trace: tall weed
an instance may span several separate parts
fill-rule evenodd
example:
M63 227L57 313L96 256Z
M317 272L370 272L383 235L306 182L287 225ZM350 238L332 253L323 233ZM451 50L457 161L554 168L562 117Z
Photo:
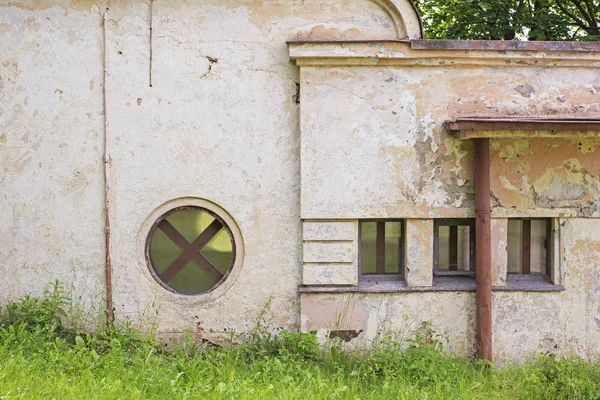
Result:
M319 346L315 335L273 329L267 303L251 333L238 336L235 344L220 346L194 343L190 334L182 345L167 349L151 336L143 334L126 324L110 329L83 334L69 331L64 323L66 300L60 284L56 284L40 298L26 297L7 305L0 314L0 398L43 398L146 399L150 398L199 399L323 398L366 399L398 398L457 399L471 398L488 399L600 399L600 363L589 363L577 358L562 359L546 354L526 364L492 368L485 362L453 356L445 349L447 342L445 335L435 332L431 324L425 323L410 332L415 334L401 342L395 339L396 335L382 335L369 353L344 352L339 342L329 346ZM338 355L330 348L339 348Z

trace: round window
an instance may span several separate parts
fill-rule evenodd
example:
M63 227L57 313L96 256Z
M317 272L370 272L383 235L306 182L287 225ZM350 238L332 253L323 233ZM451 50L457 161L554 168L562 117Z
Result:
M235 262L235 245L231 231L224 221L211 211L200 207L190 206L176 208L161 216L151 228L146 243L146 253L152 273L160 284L177 293L191 295L208 292L224 281Z

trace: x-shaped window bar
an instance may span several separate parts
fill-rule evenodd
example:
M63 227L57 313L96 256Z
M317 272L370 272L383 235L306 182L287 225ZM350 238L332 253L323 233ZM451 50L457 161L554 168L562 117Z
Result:
M173 242L183 250L182 254L159 276L167 284L192 260L212 278L217 283L225 276L203 255L200 252L209 241L223 228L223 224L217 218L191 243L170 223L165 218L158 226Z

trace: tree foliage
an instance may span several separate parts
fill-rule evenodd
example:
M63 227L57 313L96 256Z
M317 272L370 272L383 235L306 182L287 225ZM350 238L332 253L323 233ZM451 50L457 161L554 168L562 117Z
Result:
M600 40L600 0L416 0L425 28L426 37L430 39L468 39L573 40Z

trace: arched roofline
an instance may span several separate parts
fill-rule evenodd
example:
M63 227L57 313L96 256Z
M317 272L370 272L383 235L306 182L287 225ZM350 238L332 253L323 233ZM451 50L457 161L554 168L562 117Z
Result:
M394 23L396 35L398 39L424 39L424 31L422 21L413 0L369 0L373 3L377 5L386 12Z

